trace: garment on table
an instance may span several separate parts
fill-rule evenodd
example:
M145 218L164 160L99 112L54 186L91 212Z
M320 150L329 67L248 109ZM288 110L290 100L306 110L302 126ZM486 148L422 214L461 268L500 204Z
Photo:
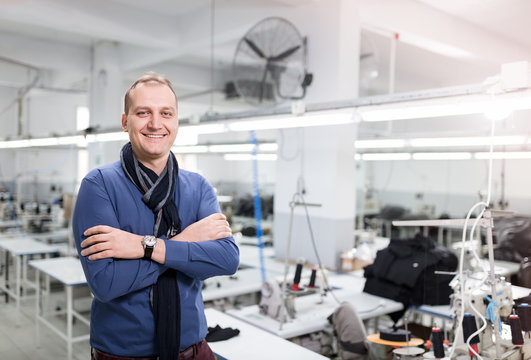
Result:
M226 340L236 336L239 335L240 331L239 329L234 329L229 327L225 328L221 328L218 324L214 327L208 327L208 332L205 338L207 342L214 342Z
M155 336L155 326L150 301L150 288L168 267L177 270L181 301L181 336L180 351L200 341L206 336L207 328L201 291L203 280L213 276L233 274L237 269L239 261L239 252L233 238L199 242L177 242L162 237L166 247L166 262L164 266L153 261L140 259L128 260L111 258L93 261L81 256L81 261L90 289L94 295L91 311L91 321L90 338L91 346L108 353L120 356L150 356L158 353ZM140 235L153 234L154 214L142 201L142 194L125 175L119 161L93 170L84 178L79 191L73 218L73 229L78 253L85 229L98 225L107 225ZM180 170L174 201L178 207L183 229L197 221L220 210L216 195L211 185L199 174Z
M457 256L448 249L440 245L430 238L417 234L414 238L406 239L392 238L388 247L378 251L374 263L365 267L364 274L366 278L364 292L398 301L404 303L404 310L392 318L396 321L410 305L442 305L450 303L450 296L453 292L449 285L452 277L447 275L437 275L434 271L455 271L457 267Z

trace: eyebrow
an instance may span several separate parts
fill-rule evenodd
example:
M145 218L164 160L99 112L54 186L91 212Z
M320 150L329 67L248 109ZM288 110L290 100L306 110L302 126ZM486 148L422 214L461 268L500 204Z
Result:
M152 107L148 106L138 106L133 109L133 112L136 112L140 110L152 110ZM174 112L176 111L174 107L170 106L164 106L159 109L161 110L170 110Z

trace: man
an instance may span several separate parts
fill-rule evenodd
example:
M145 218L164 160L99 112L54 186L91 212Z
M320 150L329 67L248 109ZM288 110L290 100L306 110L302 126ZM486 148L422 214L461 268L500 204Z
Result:
M175 157L170 150L178 132L177 99L169 80L154 74L140 77L126 93L122 127L129 135L130 142L122 148L119 161L93 170L84 178L79 191L73 217L73 227L76 244L90 289L94 295L91 311L90 340L93 360L142 358L163 360L214 359L214 355L204 340L207 328L201 292L203 280L209 277L236 273L239 261L239 252L226 219L220 212L216 196L210 184L198 174L179 169Z

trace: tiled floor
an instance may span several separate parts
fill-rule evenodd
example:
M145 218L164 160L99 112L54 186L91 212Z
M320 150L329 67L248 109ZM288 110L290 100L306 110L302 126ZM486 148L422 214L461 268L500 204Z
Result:
M8 304L5 301L3 294L0 298L0 360L51 360L62 359L69 360L67 354L67 343L44 325L40 324L40 345L37 344L35 322L35 298L29 298L22 301L20 314L17 312L15 303L11 298ZM73 360L90 360L90 348L88 340L73 344ZM55 306L64 306L64 301L61 295L65 292L60 291L53 294L51 303ZM77 335L88 332L88 327L78 320L74 326L74 334ZM50 320L55 324L60 326L64 323L66 328L65 316L55 316Z

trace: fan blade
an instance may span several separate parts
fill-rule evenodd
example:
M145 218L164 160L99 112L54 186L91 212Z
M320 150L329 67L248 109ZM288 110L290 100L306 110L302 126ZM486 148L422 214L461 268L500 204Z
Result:
M300 47L300 45L297 45L287 50L276 56L270 58L269 60L272 61L278 61L290 56L292 54L297 51Z
M255 53L261 58L266 58L266 57L262 51L255 45L253 41L249 40L248 38L244 38L244 40Z
M265 87L266 81L267 73L269 69L269 66L266 66L264 70L264 71L261 84L259 96L259 102L262 103L264 94Z

